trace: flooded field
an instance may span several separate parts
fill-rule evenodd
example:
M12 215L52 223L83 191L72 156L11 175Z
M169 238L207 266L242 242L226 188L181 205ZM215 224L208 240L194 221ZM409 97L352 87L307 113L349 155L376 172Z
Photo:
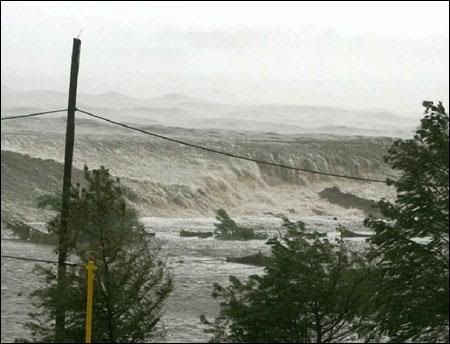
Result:
M260 252L268 254L271 248L261 240L243 241L222 241L211 238L205 239L179 237L180 230L213 231L215 218L171 218L154 217L141 219L148 231L156 233L156 237L163 245L162 256L167 258L168 265L174 278L174 290L169 298L161 324L166 331L165 342L207 342L210 336L203 332L203 327L199 320L199 315L204 314L211 318L215 317L219 312L218 303L211 298L213 282L226 284L231 274L243 280L250 275L263 273L263 268L234 263L226 262L226 257L243 256ZM39 285L37 278L32 272L35 263L3 258L1 270L1 342L10 342L19 337L26 337L27 333L22 325L27 319L27 314L30 310L30 303L27 294ZM2 255L10 255L55 260L56 256L53 252L53 247L33 244L19 241L2 240ZM238 219L239 223L255 226L269 234L274 233L281 223L280 219L268 216L259 218L243 217ZM331 238L335 234L336 221L329 217L308 217L303 219L309 227L328 232ZM361 228L360 220L351 219L340 219L340 223L354 229Z

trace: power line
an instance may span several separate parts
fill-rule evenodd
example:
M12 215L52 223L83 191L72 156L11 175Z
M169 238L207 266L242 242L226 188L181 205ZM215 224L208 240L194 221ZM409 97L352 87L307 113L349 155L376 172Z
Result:
M41 259L29 258L25 257L21 257L5 255L1 255L1 258L5 258L21 260L27 261L40 262L54 264L58 264L58 261L45 260ZM81 264L73 263L69 262L64 262L65 265L74 266L84 266Z
M234 158L271 166L309 173L333 177L371 182L386 183L386 180L367 178L337 174L299 168L287 165L260 160L242 156L232 153L202 146L171 138L169 137L154 133L118 122L80 109L75 109L78 111L89 116L117 125L152 136L169 141L187 146L209 152ZM67 111L67 109L62 109L60 110L55 110L24 115L2 117L1 120L7 120L31 117Z
M386 183L386 180L366 178L353 176L343 175L312 170L299 168L287 165L275 163L270 162L251 158L224 151L214 149L198 145L175 139L165 136L134 127L88 112L77 108L76 110L89 116L114 124L125 128L143 133L152 136L165 140L173 142L201 150L234 158L254 162L260 164L293 170L303 172L333 177L350 179L363 181L368 182Z
M1 241L23 241L23 239L17 238L6 238L2 237L1 239L0 237Z
M55 110L43 112L29 114L25 115L11 116L5 117L1 117L1 121L6 120L7 120L30 117L39 116L47 114L62 112L67 111L67 109L63 109L59 110Z

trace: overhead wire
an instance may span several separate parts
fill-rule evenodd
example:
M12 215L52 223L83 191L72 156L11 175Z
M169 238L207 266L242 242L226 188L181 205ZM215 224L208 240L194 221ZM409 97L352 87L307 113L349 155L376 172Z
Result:
M34 113L23 115L11 116L1 117L1 121L5 120L9 120L23 118L38 116L55 113L67 111L67 109L61 109L59 110L54 110L42 112Z
M148 135L168 141L201 150L237 159L249 161L264 165L292 170L331 177L357 180L366 182L387 183L387 180L360 177L326 172L301 168L283 164L256 159L220 150L191 143L155 133L119 122L110 119L78 108L75 110L84 114L110 123L116 125ZM67 111L67 109L62 109L58 110L54 110L24 115L2 117L1 120L8 120L38 116L55 113Z
M103 116L97 115L81 109L76 108L76 111L84 114L107 122L116 125L161 139L197 149L226 156L237 159L244 160L270 166L303 172L326 176L330 177L343 178L368 182L387 183L387 180L376 179L359 177L325 172L300 168L292 166L255 159L232 153L176 139L131 126L123 123L112 120ZM1 120L7 120L31 117L67 111L67 109L62 109L60 110L55 110L29 114L25 115L12 116L2 117ZM52 264L58 264L57 261L6 255L1 255L1 258L13 259L26 261L47 263ZM62 263L69 266L84 266L80 264L69 262Z
M288 165L265 161L244 156L228 152L191 143L155 133L112 120L103 116L97 115L79 108L75 109L79 112L98 119L132 130L168 141L180 144L186 146L205 151L226 156L237 159L249 161L264 165L276 167L303 172L320 175L339 178L343 178L368 182L386 183L386 180L360 177L324 172L313 170L300 168Z
M58 261L47 260L34 258L24 257L13 256L7 255L1 255L1 258L5 258L12 259L28 261L35 262L40 262L52 264L58 264ZM62 264L72 266L82 266L84 265L70 262L65 262Z

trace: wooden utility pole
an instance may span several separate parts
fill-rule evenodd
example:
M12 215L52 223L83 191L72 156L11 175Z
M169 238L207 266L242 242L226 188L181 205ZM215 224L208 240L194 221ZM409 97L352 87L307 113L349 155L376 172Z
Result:
M65 312L66 308L64 302L64 297L66 277L66 267L65 263L67 258L68 248L69 228L68 224L72 167L74 144L75 126L75 115L79 64L81 40L74 37L71 63L70 82L68 100L68 112L66 128L65 154L61 214L59 235L58 252L58 264L57 277L58 299L56 305L55 342L60 343L65 342Z

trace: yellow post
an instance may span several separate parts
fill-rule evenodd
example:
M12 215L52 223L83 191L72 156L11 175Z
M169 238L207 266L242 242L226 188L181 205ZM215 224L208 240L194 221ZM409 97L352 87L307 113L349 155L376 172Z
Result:
M86 312L85 343L91 343L92 325L92 316L93 294L93 289L94 273L97 268L94 261L90 260L85 267L87 271L87 305Z

